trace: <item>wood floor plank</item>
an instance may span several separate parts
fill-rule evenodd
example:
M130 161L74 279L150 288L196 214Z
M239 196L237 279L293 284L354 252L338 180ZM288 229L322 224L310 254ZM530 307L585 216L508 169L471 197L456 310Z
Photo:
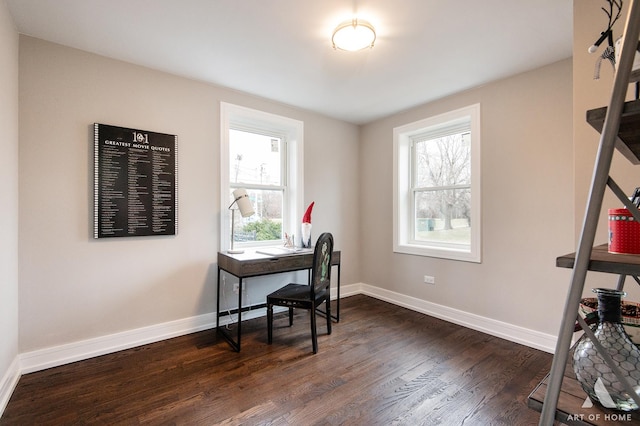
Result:
M536 425L540 414L527 407L527 395L549 370L552 355L417 313L367 296L359 295L341 300L341 322L333 324L333 333L327 336L323 320L319 321L319 354L312 355L308 313L296 310L293 327L289 327L286 314L276 315L273 345L266 344L266 318L243 321L242 352L236 354L213 329L25 375L21 378L0 420L0 425L135 424L241 425L309 425L365 424L370 425Z

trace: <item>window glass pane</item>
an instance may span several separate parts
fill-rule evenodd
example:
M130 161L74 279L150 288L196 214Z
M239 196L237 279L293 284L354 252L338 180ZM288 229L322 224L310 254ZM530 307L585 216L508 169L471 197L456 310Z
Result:
M282 142L280 138L232 129L229 133L230 144L229 149L230 154L229 158L230 162L229 168L230 174L229 178L231 183L267 185L274 185L278 186L282 184L281 174Z
M235 214L227 211L220 215L220 250L226 250L232 247L234 242L242 249L282 245L284 233L299 233L299 221L303 211L304 174L302 173L304 157L304 122L236 105L220 102L220 118L221 130L220 151L221 185L220 200L223 207L229 206L233 200L231 194L234 189L242 188L246 190L255 213L249 217L243 219L233 206Z
M415 193L415 226L414 237L415 241L469 245L471 240L471 193L469 188L460 189L421 191Z
M234 211L235 216L234 221L234 237L236 242L278 240L282 240L283 204L283 191L279 190L261 190L249 189L247 191L255 213L254 215L244 218L240 215L238 211ZM229 194L230 199L233 200L232 190Z
M393 214L393 251L399 253L481 263L481 192L480 148L481 141L480 120L480 104L475 104L394 128L394 200L396 204Z
M464 132L447 135L432 139L415 142L415 157L414 162L415 166L415 178L414 186L419 188L451 186L470 183L471 178L470 132Z

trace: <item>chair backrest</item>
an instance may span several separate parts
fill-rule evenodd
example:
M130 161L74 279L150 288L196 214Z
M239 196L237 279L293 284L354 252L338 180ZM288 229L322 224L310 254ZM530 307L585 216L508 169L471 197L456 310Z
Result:
M331 269L331 265L334 243L333 238L331 233L324 233L319 236L315 246L312 273L312 281L311 290L312 294L323 291L330 286Z

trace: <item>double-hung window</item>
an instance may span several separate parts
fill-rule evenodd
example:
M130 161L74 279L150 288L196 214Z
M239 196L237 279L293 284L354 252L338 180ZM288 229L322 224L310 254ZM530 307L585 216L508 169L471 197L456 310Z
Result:
M299 121L222 102L221 107L221 204L222 208L221 221L221 250L229 249L231 234L233 231L234 245L240 248L273 245L281 245L285 234L293 234L295 227L293 219L301 215L302 193L303 124ZM233 202L232 192L240 188L246 189L254 211L254 215L244 218L234 208L227 209ZM235 214L234 221L231 220L231 214ZM231 222L235 224L232 232Z
M394 137L394 252L405 253L477 262L481 262L480 243L480 131L479 126L480 108L478 104L395 128Z

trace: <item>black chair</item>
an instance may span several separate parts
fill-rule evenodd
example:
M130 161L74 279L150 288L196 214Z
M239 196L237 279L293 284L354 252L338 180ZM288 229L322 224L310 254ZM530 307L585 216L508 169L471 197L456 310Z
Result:
M317 240L314 251L310 285L291 283L268 295L267 300L268 344L272 344L273 324L273 306L283 306L289 308L289 326L293 325L293 308L302 308L310 311L310 318L313 350L314 354L318 352L316 322L316 308L326 302L327 334L331 334L330 291L331 264L333 249L333 236L329 233L323 233Z

